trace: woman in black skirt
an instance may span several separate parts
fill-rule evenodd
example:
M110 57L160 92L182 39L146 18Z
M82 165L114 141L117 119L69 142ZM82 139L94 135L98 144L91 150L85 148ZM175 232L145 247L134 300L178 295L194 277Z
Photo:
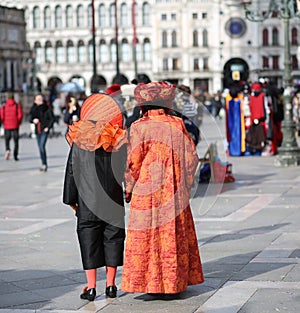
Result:
M125 211L124 207L122 183L125 168L126 154L127 132L123 128L123 116L118 104L109 96L102 94L93 94L85 100L82 106L80 120L69 127L66 138L71 147L66 167L63 196L63 202L69 205L76 211L77 221L77 231L83 267L86 273L87 283L80 297L93 302L96 295L96 286L97 268L106 266L106 296L113 298L117 296L117 288L115 284L117 266L123 266L123 255L125 235L125 226L124 219Z

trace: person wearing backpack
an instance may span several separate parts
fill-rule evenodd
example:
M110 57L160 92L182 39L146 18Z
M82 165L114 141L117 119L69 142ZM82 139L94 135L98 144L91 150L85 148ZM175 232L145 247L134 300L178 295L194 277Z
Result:
M0 110L0 117L4 127L5 147L6 151L5 155L5 159L9 161L10 155L10 141L12 137L14 141L14 160L17 161L19 160L18 156L19 150L19 128L22 122L23 116L23 111L21 105L14 100L14 94L8 94L7 100Z

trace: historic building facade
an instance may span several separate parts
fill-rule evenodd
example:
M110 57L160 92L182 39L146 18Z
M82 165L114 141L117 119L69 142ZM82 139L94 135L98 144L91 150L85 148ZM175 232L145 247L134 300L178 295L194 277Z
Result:
M282 85L284 44L282 23L275 14L266 21L257 23L246 20L244 10L240 0L138 0L132 1L94 0L95 39L97 80L99 85L110 85L116 79L117 67L124 81L132 81L138 72L139 77L148 77L152 80L166 80L178 84L183 83L195 88L215 92L229 86L233 80L256 80L263 76L273 79L278 85ZM93 38L92 25L93 18L92 1L70 0L61 1L16 0L3 2L7 6L15 5L19 8L24 8L27 26L27 39L29 47L34 51L34 72L41 88L49 88L58 81L65 82L74 80L90 91L93 74ZM300 78L299 59L300 22L296 20L291 20L290 31L292 66L292 74L295 80ZM132 22L132 8L135 3L136 38ZM262 1L260 11L267 11L268 1ZM133 43L136 39L136 54L133 53ZM116 33L116 19L118 25Z
M27 69L23 61L31 55L26 45L26 34L24 14L24 10L21 9L11 8L0 6L0 92L22 90L23 84L28 78L27 73Z

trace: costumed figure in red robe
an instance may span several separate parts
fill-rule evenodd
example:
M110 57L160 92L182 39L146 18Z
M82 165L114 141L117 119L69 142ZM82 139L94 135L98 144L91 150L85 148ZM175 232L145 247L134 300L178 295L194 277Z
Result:
M175 86L162 82L152 82L148 84L138 84L134 91L135 99L140 106L143 116L131 125L125 178L126 184L126 201L130 203L130 212L126 240L126 244L122 277L122 290L126 292L133 292L157 294L175 294L185 291L188 285L201 284L204 280L195 229L189 201L191 188L194 180L194 176L198 161L195 145L187 131L182 118L171 115L172 102L175 96Z
M267 129L265 121L266 119L266 112L265 103L266 99L260 83L253 83L251 87L250 105L251 121L251 125L247 134L247 141L249 149L250 154L255 155L261 155L262 150L265 148L266 142L266 129Z

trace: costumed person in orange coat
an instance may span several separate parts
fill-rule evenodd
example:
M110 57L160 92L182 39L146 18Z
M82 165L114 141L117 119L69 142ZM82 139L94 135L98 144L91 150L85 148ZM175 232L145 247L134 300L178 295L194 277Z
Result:
M169 115L175 95L175 86L162 82L152 82L147 84L142 83L138 84L134 91L135 99L141 108L143 116L131 125L129 143L127 153L127 164L125 176L126 188L126 201L130 202L130 211L122 276L122 290L126 292L137 292L157 294L175 294L185 291L188 285L201 284L204 280L195 229L189 201L191 188L198 160L194 143L188 133L181 118Z
M225 100L226 112L226 131L228 146L228 151L230 156L242 156L246 149L245 136L246 136L245 131L245 124L243 106L243 95L239 91L237 87L234 86L230 88L229 92L226 96Z
M123 266L123 257L125 234L124 214L125 215L122 181L124 176L126 159L126 145L128 138L127 132L123 127L123 116L118 104L110 96L102 94L93 94L85 100L82 106L80 120L69 126L66 138L71 147L66 168L64 185L63 202L69 205L76 211L77 221L77 232L80 248L83 267L87 278L87 285L80 296L82 299L93 301L96 296L96 286L97 268L106 266L106 296L113 298L117 296L117 288L115 282L117 266Z

